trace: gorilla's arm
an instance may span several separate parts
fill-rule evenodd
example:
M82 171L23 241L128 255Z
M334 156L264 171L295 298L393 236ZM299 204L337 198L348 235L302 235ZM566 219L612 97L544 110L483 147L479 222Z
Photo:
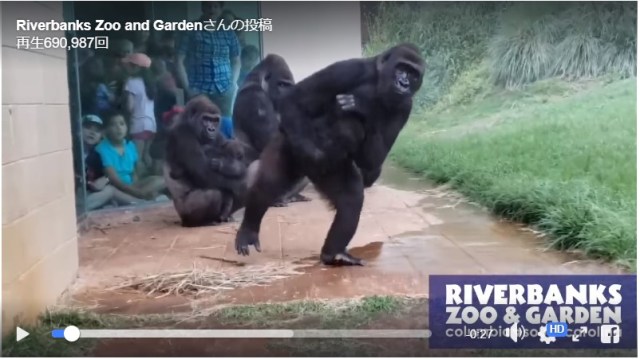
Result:
M326 160L324 151L314 141L314 133L313 126L310 122L326 116L335 107L336 95L344 93L365 83L375 83L377 74L376 63L373 59L352 59L337 62L317 72L295 85L294 88L277 101L277 110L281 116L280 130L284 133L296 156L302 160L312 163L319 163Z
M409 109L404 108L400 109L398 114L387 119L379 119L375 130L367 135L354 159L355 163L361 170L365 187L369 187L379 178L383 164L395 142L400 132L408 120L410 110L410 106Z
M371 59L350 59L337 62L322 69L313 74L296 84L290 95L284 97L286 102L293 100L297 105L301 107L308 116L314 117L323 113L327 104L333 104L337 95L341 93L346 93L364 83L375 83L377 75L377 70L375 61Z
M360 169L366 187L370 187L380 175L382 166L402 129L408 120L412 106L411 100L401 103L395 109L378 108L375 103L377 94L374 88L370 85L362 85L349 94L340 94L336 96L337 103L336 105L339 121L352 121L353 116L359 118L366 125L366 133L365 138L354 157L354 161Z
M236 186L237 179L231 179L217 172L210 160L206 155L202 145L190 134L180 128L176 128L169 139L168 148L172 150L169 156L175 157L173 163L178 163L182 166L182 171L171 171L185 178L197 188L213 188L211 189L223 188L233 190Z
M363 180L363 184L365 188L368 188L372 186L379 177L381 173L382 169L382 167L381 167L371 170L366 170L360 169Z
M214 171L225 177L232 179L238 179L244 176L246 172L246 167L243 161L238 159L215 158L210 161Z
M242 91L252 91L255 93L251 96L238 96L235 105L235 112L244 111L242 116L236 118L251 121L251 123L238 123L236 124L246 135L251 146L256 152L261 153L271 138L271 136L277 129L269 118L276 118L276 114L272 106L261 106L261 104L271 105L271 100L266 93L257 87L248 89Z

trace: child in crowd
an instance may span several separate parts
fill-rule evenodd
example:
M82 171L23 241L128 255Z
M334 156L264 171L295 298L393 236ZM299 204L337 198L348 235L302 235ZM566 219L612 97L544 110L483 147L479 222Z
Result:
M256 66L259 61L259 52L257 48L253 45L249 45L242 48L241 55L241 67L237 85L240 89L249 72Z
M150 169L152 166L152 160L149 151L151 142L157 131L155 114L154 110L155 106L154 102L157 91L155 77L150 68L151 64L151 59L146 55L142 53L134 53L124 58L123 62L129 76L125 83L124 88L126 95L126 107L130 116L130 134L135 144L140 159L139 164L141 169Z
M152 176L142 179L138 179L136 168L139 158L135 145L131 142L126 140L127 130L127 125L124 117L121 113L113 111L108 113L103 117L105 121L105 133L106 137L97 145L96 150L99 154L104 167L104 171L111 184L117 189L134 198L131 204L135 204L135 199L151 200L158 199L158 194L166 188L162 176Z
M106 84L104 63L101 57L93 56L82 66L81 83L81 96L82 112L85 114L93 114L105 111L117 105L116 90L116 81Z
M122 60L133 53L134 44L130 40L124 39L117 39L113 41L113 45L109 50L108 56L105 57L106 76L109 83L115 83L115 95L117 99L115 110L126 111L126 93L123 91L125 82L128 77L124 66Z
M164 119L157 122L157 131L151 144L149 150L150 155L153 160L153 167L152 172L157 175L162 175L162 163L164 159L164 146L166 146L166 132L167 128L165 127L164 118L165 113L171 110L177 103L177 87L174 78L167 70L164 60L161 58L153 58L152 68L156 76L157 86L157 94L155 102L155 111L156 119Z
M100 142L102 138L103 122L98 116L90 114L83 117L82 130L85 170L85 177L87 194L85 202L86 208L89 211L100 208L110 203L114 198L115 192L115 188L109 185L109 179L105 176L101 159L99 154L95 150L96 145ZM76 198L82 198L81 195Z

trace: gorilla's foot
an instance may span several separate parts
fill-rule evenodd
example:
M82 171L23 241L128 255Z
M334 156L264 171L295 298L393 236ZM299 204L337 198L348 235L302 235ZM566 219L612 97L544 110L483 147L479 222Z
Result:
M326 254L321 254L321 260L325 265L338 266L364 266L365 262L361 259L351 255L345 251L346 252L339 253L334 255Z
M236 236L235 242L236 250L239 255L248 256L249 254L249 246L253 245L257 252L261 252L260 244L259 239L259 233L242 228L241 227Z
M289 202L287 200L281 199L277 201L271 206L276 207L287 207Z
M311 198L310 198L298 193L291 196L289 199L290 202L306 202L311 201Z
M227 217L222 220L223 223L232 223L236 222L236 219L231 215Z

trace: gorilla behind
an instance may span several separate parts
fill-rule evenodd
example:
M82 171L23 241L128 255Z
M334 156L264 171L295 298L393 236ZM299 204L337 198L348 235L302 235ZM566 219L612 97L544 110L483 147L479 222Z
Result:
M232 213L244 206L247 184L247 167L244 160L242 144L237 141L226 139L218 129L221 117L220 109L205 96L198 96L188 102L176 123L171 127L168 133L166 153L167 155L163 173L175 207L182 221L183 226L190 227L208 225L228 221Z
M234 129L237 138L247 145L246 157L247 165L258 159L268 144L279 131L280 123L276 106L277 102L295 83L292 72L284 59L280 55L269 54L248 74L243 85L238 92L233 109ZM283 206L290 202L307 201L310 200L299 193L308 185L309 181L303 178L278 200L274 204L278 206Z

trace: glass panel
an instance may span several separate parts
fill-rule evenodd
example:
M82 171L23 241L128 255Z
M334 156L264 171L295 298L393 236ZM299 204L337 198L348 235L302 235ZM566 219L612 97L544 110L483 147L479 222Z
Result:
M83 146L82 141L80 93L78 67L78 55L76 49L68 50L67 63L67 70L69 89L69 98L70 116L72 136L72 147L75 177L76 209L76 215L79 221L85 217L87 211L86 204L86 177L80 174L85 173ZM63 2L63 16L65 21L73 21L74 17L74 12L73 3L69 2ZM68 41L78 35L69 30L66 34Z
M194 41L212 42L205 37L229 38L229 34L205 33L195 36L193 32L154 31L153 20L176 21L200 19L204 10L219 14L229 21L235 19L259 19L259 2L228 2L221 8L214 2L127 2L125 7L121 2L93 2L65 2L65 14L69 21L78 20L94 23L92 31L80 32L68 36L104 36L108 38L107 49L97 49L95 45L90 48L69 51L69 79L72 111L73 148L78 180L78 213L111 207L122 207L169 200L162 176L166 133L163 119L166 112L176 105L183 105L189 97L199 93L208 94L221 108L224 115L230 117L236 89L220 91L225 85L225 72L217 79L212 79L210 73L198 73L198 59L204 63L215 61L231 61L224 58L216 59L211 55L232 50L228 45L212 47L204 55L194 53L199 46ZM236 51L255 55L242 57L242 76L260 60L261 38L258 32L235 32L239 45ZM177 46L188 37L192 39L190 46L186 46L185 67L191 88L185 90L175 63ZM97 19L122 25L118 31L94 31ZM126 22L145 22L149 20L150 28L133 31L125 29ZM147 55L128 57L132 53L141 53Z

